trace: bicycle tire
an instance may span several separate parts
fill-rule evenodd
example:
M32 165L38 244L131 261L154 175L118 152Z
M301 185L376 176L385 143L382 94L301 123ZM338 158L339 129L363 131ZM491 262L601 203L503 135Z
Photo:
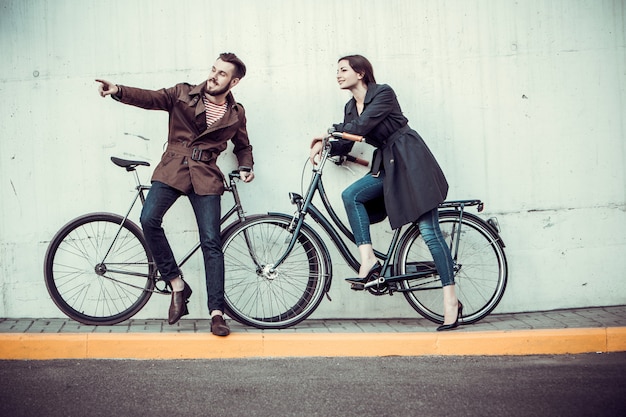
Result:
M62 312L72 319L87 325L113 325L129 319L142 309L152 295L156 268L140 228L131 221L113 213L91 213L79 217L71 221L61 228L50 243L45 256L44 273L47 289L53 301Z
M459 322L467 324L474 323L484 318L494 310L500 301L506 289L508 270L506 257L503 246L497 235L486 222L473 214L464 212L461 222L462 224L458 256L455 262L455 287L458 298L463 302L463 315ZM439 324L443 323L443 296L439 275L429 277L400 281L400 287L411 307L427 319ZM427 262L434 265L430 251L421 237L418 226L414 224L404 235L400 244L396 261L400 275L409 272L412 264ZM454 226L458 225L460 213L455 211L441 211L439 215L439 225L450 248L451 237L458 238ZM414 291L405 291L409 289L418 289Z
M311 315L319 305L326 291L326 282L331 273L328 251L316 232L304 223L293 248L283 263L273 270L272 265L284 252L291 241L292 233L288 230L291 222L291 216L273 214L250 218L227 231L223 237L223 247L225 267L225 298L226 310L229 316L240 323L261 329L282 329L296 325Z

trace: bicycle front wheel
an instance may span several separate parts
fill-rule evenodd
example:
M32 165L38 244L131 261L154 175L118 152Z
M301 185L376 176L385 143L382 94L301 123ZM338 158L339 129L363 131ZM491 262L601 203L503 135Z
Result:
M44 271L46 285L51 298L61 311L74 320L89 325L112 325L128 319L138 312L148 301L154 288L155 265L147 248L141 229L134 223L118 215L107 213L93 213L76 218L63 227L52 240L45 256Z
M469 213L463 213L462 221L458 212L452 211L439 212L439 224L443 235L455 261L455 287L458 298L463 304L463 315L460 321L467 324L476 322L488 315L498 305L505 291L508 273L507 262L502 243L486 223L478 217ZM440 279L435 270L433 259L427 246L421 237L418 226L414 225L406 233L400 245L397 260L399 274L407 274L420 269L429 268L434 272L426 277L401 281L400 286L409 304L424 317L436 323L443 323L443 297Z
M225 267L225 296L226 310L231 317L241 323L262 329L280 329L292 326L307 318L318 306L324 296L327 279L331 272L326 248L315 231L304 223L292 249L285 260L278 266L273 265L285 252L292 239L293 234L289 230L291 217L276 215L268 215L248 219L226 232L223 238L223 247Z

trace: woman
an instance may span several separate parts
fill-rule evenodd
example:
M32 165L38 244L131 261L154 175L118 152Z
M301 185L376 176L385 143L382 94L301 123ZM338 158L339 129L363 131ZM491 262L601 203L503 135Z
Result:
M383 207L393 229L417 221L421 233L431 253L442 282L443 290L444 322L437 330L450 330L458 327L458 320L462 313L462 305L456 297L452 257L439 228L437 207L445 199L448 189L447 181L437 162L419 134L408 126L408 120L403 115L394 91L387 85L376 84L371 63L361 55L349 55L338 60L337 80L341 89L349 90L353 97L344 108L344 122L332 126L337 131L365 136L367 142L377 148L373 157L371 171L351 185L341 194L361 259L358 281L367 282L379 276L382 269L374 254L370 233L370 223L381 220L380 212L376 212L375 207ZM355 143L344 139L332 142L331 155L346 155ZM313 164L322 149L322 137L317 137L311 144L310 159Z

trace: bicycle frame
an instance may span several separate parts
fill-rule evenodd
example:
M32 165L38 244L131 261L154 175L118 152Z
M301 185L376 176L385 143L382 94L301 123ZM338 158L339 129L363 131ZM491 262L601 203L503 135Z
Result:
M298 218L297 223L293 230L294 236L298 236L296 230L300 229L302 223L304 223L305 215L308 214L320 225L329 236L343 257L353 270L357 271L361 265L348 247L345 240L355 243L354 236L338 216L332 206L324 188L319 171L315 176L305 198L295 193L290 193L291 201L298 206ZM383 267L385 270L393 253L403 229L401 228L395 230L387 254L378 250L374 250L376 257L384 262ZM315 193L318 193L324 207L328 213L330 220L313 204L311 200ZM283 259L276 263L278 266ZM291 240L295 243L295 238Z
M296 193L290 193L290 201L297 206L297 210L293 217L289 230L292 234L291 241L285 252L274 264L274 268L280 265L287 257L295 245L297 237L308 213L315 220L329 236L342 256L354 271L358 271L360 264L348 247L342 235L351 242L355 243L354 236L338 216L332 206L325 191L322 180L323 167L329 158L329 145L326 143L318 164L313 170L314 174L308 189L304 197ZM395 229L386 254L374 248L375 256L383 262L381 277L364 285L364 289L385 283L394 282L409 279L426 277L436 274L436 267L432 266L423 266L422 270L402 275L393 275L394 273L391 262L404 228ZM449 202L448 206L461 211L461 218L466 203L473 205L480 203L477 199L465 202ZM329 216L330 220L314 205L312 201L316 193L320 194L321 201ZM455 260L458 253L458 246L454 242L458 242L461 230L460 221L454 233L458 236L452 239L451 245L456 247L452 255ZM414 291L418 289L410 289Z
M149 190L150 186L146 185L142 185L137 172L134 166L129 166L125 168L129 172L133 172L136 185L136 194L132 200L129 208L124 216L122 221L112 242L102 259L101 264L104 264L113 247L114 244L117 240L125 222L127 221L132 210L138 199L141 199L142 206L145 202L145 198L144 191Z
M232 174L229 175L230 179L229 184L225 184L225 191L231 192L232 195L235 201L233 206L221 217L220 222L220 226L224 225L228 219L236 213L239 221L245 221L245 214L242 207L240 198L238 193L236 189L236 185L233 179ZM201 245L198 241L191 250L178 262L179 266L183 266L197 251Z
M360 266L359 262L348 247L345 239L355 244L354 235L341 220L333 208L324 188L322 180L323 169L330 156L330 148L327 136L324 140L323 150L318 165L313 168L314 174L304 197L299 194L293 192L289 194L291 202L297 206L297 210L293 215L289 231L292 235L291 241L282 256L274 263L273 268L277 267L287 258L294 246L307 214L311 216L322 228L331 239L342 256L354 271L358 271ZM394 266L394 253L398 248L405 227L395 229L386 253L374 249L375 256L383 262L382 271L379 278L364 285L363 290L386 283L393 283L410 279L433 277L438 273L434 263L426 261L415 265L415 270L401 275L395 275ZM459 200L457 201L446 201L439 205L439 209L452 209L458 213L458 220L453 224L450 243L451 254L454 261L456 274L460 267L457 263L459 252L459 245L465 206L478 206L479 213L483 208L483 203L479 200ZM490 219L486 222L489 226L492 239L499 241L504 245L499 235L497 226ZM316 193L318 193L330 220L314 205L312 201ZM413 287L409 289L390 288L390 291L418 291L430 289ZM274 215L281 215L281 213L268 213ZM437 280L422 283L429 284ZM408 227L415 227L415 222ZM348 159L357 159L349 156Z
M136 193L129 206L110 246L102 259L101 264L104 264L117 239L123 228L124 223L129 219L130 214L138 200L144 205L146 197L145 192L150 190L151 186L141 183L139 176L134 166L127 166L126 169L129 172L133 172L136 185L135 186ZM236 214L240 222L245 220L245 215L234 179L240 177L237 171L229 173L229 183L224 182L225 191L229 192L233 195L234 202L233 206L220 218L220 226L223 226L229 218ZM197 242L182 258L181 260L177 262L179 266L183 266L200 248L201 244ZM161 290L158 287L156 292L163 293L170 293L165 289ZM157 281L156 275L149 278ZM139 276L148 276L145 274L135 274ZM109 269L112 272L123 272ZM129 274L126 270L124 273ZM236 222L232 222L230 226Z

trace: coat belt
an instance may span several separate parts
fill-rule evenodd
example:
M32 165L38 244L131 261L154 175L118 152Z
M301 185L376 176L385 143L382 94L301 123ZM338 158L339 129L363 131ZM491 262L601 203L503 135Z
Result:
M373 158L371 172L372 174L377 176L380 172L382 168L383 158L383 148L387 147L387 145L393 142L396 138L410 130L410 126L405 125L390 135L387 139L383 141L383 147L376 150Z
M410 130L410 126L406 125L397 130L384 141L384 145L386 146L387 144L391 143L399 136L405 133Z
M207 162L216 159L218 153L213 149L201 149L197 147L187 147L187 146L170 143L169 142L166 151L174 153L178 155L189 157L191 160Z

